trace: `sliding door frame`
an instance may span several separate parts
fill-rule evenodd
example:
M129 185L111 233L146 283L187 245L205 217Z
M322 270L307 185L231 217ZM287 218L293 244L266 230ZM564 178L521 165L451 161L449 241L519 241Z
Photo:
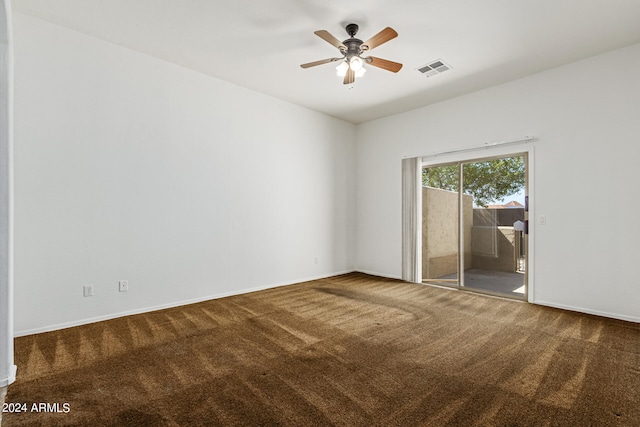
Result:
M525 236L526 263L525 270L525 286L524 301L535 301L534 272L535 225L534 168L534 145L526 143L511 144L503 146L493 146L439 155L426 156L422 158L422 168L454 164L461 164L479 161L486 161L508 157L524 156L526 164L525 183L525 194L528 200L528 232ZM464 225L461 217L458 221L458 285L456 289L504 297L504 295L482 290L477 290L463 286L464 282ZM458 175L458 215L460 215L461 208L463 201L463 168L459 167ZM422 263L422 258L418 261Z

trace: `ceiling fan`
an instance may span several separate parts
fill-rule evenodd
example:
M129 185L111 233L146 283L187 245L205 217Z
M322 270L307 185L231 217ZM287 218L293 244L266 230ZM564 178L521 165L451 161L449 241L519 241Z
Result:
M335 47L338 48L342 57L335 57L307 63L301 65L302 68L308 68L319 65L339 61L340 63L336 69L339 76L344 77L343 84L350 84L354 82L357 77L361 77L365 71L364 64L368 64L396 73L402 68L402 64L395 62L371 56L363 57L360 55L398 36L397 32L389 27L382 30L372 37L365 41L355 38L359 28L357 24L352 23L346 26L346 30L350 37L342 42L325 30L320 30L313 32L318 36Z

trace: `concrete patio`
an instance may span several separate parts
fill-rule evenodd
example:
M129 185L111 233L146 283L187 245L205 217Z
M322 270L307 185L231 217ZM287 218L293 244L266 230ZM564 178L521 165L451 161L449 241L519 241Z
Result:
M464 271L464 288L466 288L500 294L511 297L521 298L524 297L525 287L525 276L524 272L508 272L487 270L475 268L471 268ZM434 279L424 280L423 283L445 286L450 286L457 287L457 274L455 273Z

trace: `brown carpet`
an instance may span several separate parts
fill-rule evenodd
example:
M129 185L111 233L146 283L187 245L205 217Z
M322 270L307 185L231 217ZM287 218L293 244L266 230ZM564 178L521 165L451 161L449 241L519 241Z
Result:
M4 413L3 427L28 425L129 426L290 426L640 426L640 325L527 304L352 273L346 275L16 339L17 382L8 388L7 402L28 404L27 413ZM32 412L32 403L47 403L63 412Z

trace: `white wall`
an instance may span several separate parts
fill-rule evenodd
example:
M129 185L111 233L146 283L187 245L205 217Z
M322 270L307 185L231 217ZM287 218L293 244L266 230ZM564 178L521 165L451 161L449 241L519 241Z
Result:
M329 275L354 269L355 129L353 125L19 13L15 17L15 328L18 335L55 328L126 313ZM82 298L82 285L94 284L95 297ZM118 293L117 281L129 280L130 292Z
M640 153L640 44L628 47L489 89L416 110L363 124L358 127L357 144L357 204L356 269L399 278L401 270L401 158L470 147L532 135L539 139L534 143L535 171L534 193L531 198L537 216L546 215L547 225L531 225L535 240L534 302L631 320L640 321L640 290L637 266L639 253L640 229L637 221L640 204L637 193Z

